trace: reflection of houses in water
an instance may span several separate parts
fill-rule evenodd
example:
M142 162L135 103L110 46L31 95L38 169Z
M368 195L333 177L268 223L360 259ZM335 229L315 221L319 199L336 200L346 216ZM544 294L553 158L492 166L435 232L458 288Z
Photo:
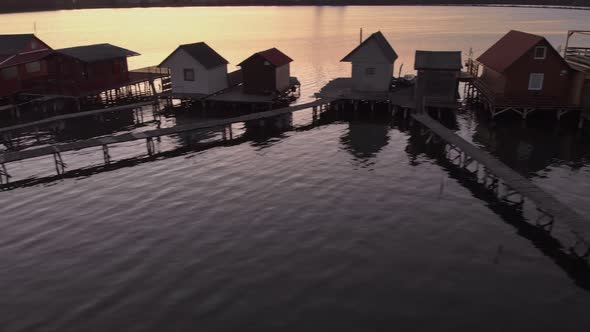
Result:
M133 111L105 113L95 116L75 118L64 121L55 122L50 125L50 129L54 132L57 141L63 141L87 139L99 136L111 134L125 129L134 127L136 123L135 115Z
M252 145L263 147L270 146L275 141L269 141L269 138L274 138L281 137L283 133L292 129L293 127L293 117L291 112L280 116L259 120L248 121L244 123L244 131L243 136L244 138L252 141Z
M374 164L373 160L377 155L389 142L389 126L381 123L376 123L352 121L349 124L348 132L341 137L340 141L345 150L349 152L353 157L354 161L359 163L362 166L368 166Z
M558 132L548 135L547 130L540 128L523 128L519 125L505 124L496 128L490 128L491 123L480 122L473 135L474 142L481 144L496 155L503 162L512 168L523 174L538 172L556 163L568 162L574 165L583 158L590 156L590 145L576 140L575 134L567 131Z

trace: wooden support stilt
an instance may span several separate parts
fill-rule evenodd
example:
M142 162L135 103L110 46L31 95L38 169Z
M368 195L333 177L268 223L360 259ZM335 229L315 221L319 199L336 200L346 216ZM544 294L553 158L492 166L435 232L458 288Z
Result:
M155 153L155 145L152 137L148 137L147 139L146 137L146 141L147 151L149 156L153 156Z
M60 153L56 148L53 153L56 171L57 173L57 175L61 175L65 173L66 164L64 163Z
M109 152L108 145L106 144L105 143L102 147L103 152L103 156L105 165L106 165L110 164L111 160L111 158Z
M11 177L8 172L6 166L3 162L0 166L0 184L8 184Z

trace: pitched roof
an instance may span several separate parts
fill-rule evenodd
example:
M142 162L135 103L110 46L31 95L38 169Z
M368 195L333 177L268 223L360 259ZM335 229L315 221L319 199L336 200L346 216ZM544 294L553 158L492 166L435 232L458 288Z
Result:
M197 42L199 43L187 44L181 45L165 59L162 62L159 66L161 66L174 54L181 49L187 53L193 58L206 68L209 69L217 67L222 65L230 63L204 42Z
M97 44L93 45L90 45L59 49L56 52L78 59L84 62L95 62L100 61L140 55L141 54L120 47L109 44Z
M477 60L484 65L498 72L503 72L507 69L533 47L545 39L544 37L518 31L512 30L504 36L480 56Z
M374 40L377 44L381 50L384 56L392 63L398 58L398 55L381 32L377 31L370 36L347 55L340 61L345 62L351 62L352 57L356 52L364 47L369 41Z
M9 56L3 59L0 56L0 68L4 68L17 65L31 62L38 61L56 52L52 50L42 50L39 51Z
M36 37L32 34L17 34L15 35L0 35L0 54L6 55L9 54L16 54L20 52L27 44L31 39Z
M415 56L415 64L414 66L416 70L424 69L441 70L459 70L462 68L461 57L461 51L423 51L417 50Z
M242 66L246 62L253 58L258 56L261 57L276 67L279 67L287 64L293 61L290 57L286 55L276 48L272 48L267 50L256 53L241 62L238 66Z

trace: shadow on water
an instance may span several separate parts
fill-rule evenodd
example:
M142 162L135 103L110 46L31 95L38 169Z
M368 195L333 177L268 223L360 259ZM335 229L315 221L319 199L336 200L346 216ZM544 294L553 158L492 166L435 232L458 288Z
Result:
M500 217L502 221L516 229L518 235L528 240L546 256L552 259L555 264L561 269L581 288L590 292L590 266L586 260L569 252L559 240L552 236L550 232L539 226L529 223L522 210L522 205L498 198L494 191L478 181L477 175L455 164L446 157L445 146L442 142L427 142L427 135L423 135L418 126L411 126L406 128L410 134L406 151L409 157L411 165L418 166L418 156L425 156L437 164L453 179L468 190L476 198L484 202L491 211ZM452 128L457 125L456 119L445 119L444 124Z
M369 109L360 108L356 113L353 109L353 105L344 105L344 107L341 111L331 110L327 111L327 115L335 117L342 122L348 124L348 131L343 134L339 140L343 150L348 152L351 156L354 165L361 168L371 168L375 163L377 155L390 143L390 126L391 118L388 113L386 105L376 105L375 109L372 113Z

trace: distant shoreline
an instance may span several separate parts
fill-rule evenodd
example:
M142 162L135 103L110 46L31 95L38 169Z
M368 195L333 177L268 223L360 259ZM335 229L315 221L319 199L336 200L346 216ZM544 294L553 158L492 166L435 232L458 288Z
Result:
M147 5L139 6L91 6L75 8L44 8L25 10L6 10L0 9L0 15L5 14L31 13L36 12L48 12L68 10L81 10L104 9L124 9L147 8L179 8L202 7L380 7L378 6L387 7L477 7L506 8L521 8L544 9L590 10L590 3L586 6L550 5L505 4L455 4L451 3L447 4L389 4L383 3L355 4L338 4L334 3L310 4L285 3L281 4L264 3L256 4L237 4L229 2L224 4L219 4L207 3L188 5L155 5L151 6Z

